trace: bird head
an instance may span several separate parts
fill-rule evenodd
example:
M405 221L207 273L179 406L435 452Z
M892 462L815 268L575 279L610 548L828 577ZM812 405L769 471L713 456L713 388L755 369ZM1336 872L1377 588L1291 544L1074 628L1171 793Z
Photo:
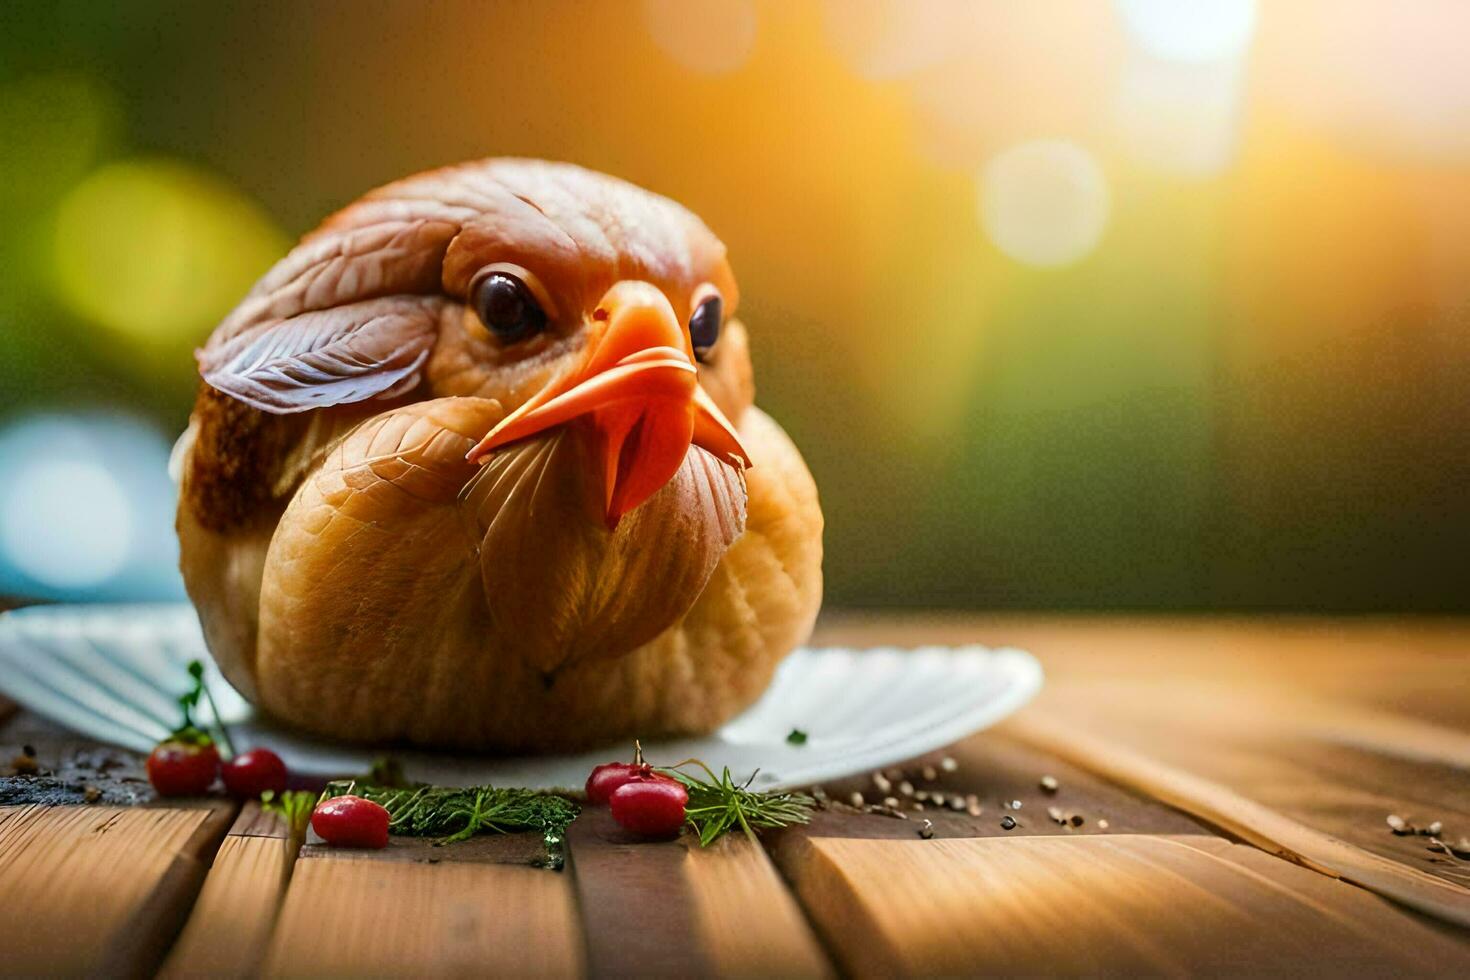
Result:
M529 625L517 617L534 614L546 638L530 656L550 669L580 645L620 651L651 639L686 611L745 522L745 470L752 462L737 429L754 396L744 328L734 317L739 293L722 243L684 207L626 182L569 165L520 160L490 160L433 171L382 187L327 220L263 278L197 355L204 380L214 388L269 414L346 410L371 417L372 408L447 397L476 398L499 407L460 458L469 473L460 496L474 520L491 614L507 634ZM655 577L636 607L610 596L605 583L636 567ZM557 611L512 600L531 594L560 596ZM551 445L561 447L534 467L517 462ZM520 501L516 520L497 520L513 498ZM590 514L596 534L577 522Z

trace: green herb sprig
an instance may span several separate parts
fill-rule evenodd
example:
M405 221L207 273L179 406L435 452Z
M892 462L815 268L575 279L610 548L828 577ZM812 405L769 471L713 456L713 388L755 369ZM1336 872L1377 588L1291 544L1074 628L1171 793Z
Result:
M304 838L307 826L318 799L318 795L312 792L299 790L294 791L288 790L278 794L271 790L266 790L260 796L260 806L263 811L277 814L286 824L292 838Z
M435 843L441 845L462 841L480 833L541 832L546 852L545 865L558 870L564 865L565 830L580 812L580 806L563 797L524 789L505 789L486 786L459 788L420 785L402 788L348 780L329 782L322 796L323 800L350 794L363 797L384 807L390 815L389 832L396 835L441 838Z
M191 679L191 687L177 698L183 717L183 724L170 735L173 739L200 745L211 744L214 740L204 727L195 720L194 713L202 698L208 702L219 736L218 740L226 750L227 757L233 757L235 752L227 730L220 718L220 714L212 696L204 682L204 668L201 660L195 659L188 662L186 669Z
M816 801L804 794L791 792L783 793L753 791L748 788L755 774L743 784L736 785L727 766L718 777L706 764L698 760L689 760L676 767L662 768L658 771L679 781L687 791L686 818L698 835L701 846L708 846L725 833L737 826L754 842L758 830L808 823ZM693 765L703 770L709 779L702 779L682 771L680 767Z

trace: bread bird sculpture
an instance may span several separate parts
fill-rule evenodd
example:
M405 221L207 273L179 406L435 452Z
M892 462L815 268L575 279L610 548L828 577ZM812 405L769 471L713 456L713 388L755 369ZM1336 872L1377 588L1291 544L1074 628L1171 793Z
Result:
M260 280L196 355L203 382L179 455L181 568L214 658L233 685L265 711L303 730L340 739L499 751L560 750L623 737L709 732L763 692L780 660L808 636L820 602L822 514L805 461L778 425L755 407L749 348L725 247L695 216L667 198L571 165L504 158L439 169L381 187L325 221Z

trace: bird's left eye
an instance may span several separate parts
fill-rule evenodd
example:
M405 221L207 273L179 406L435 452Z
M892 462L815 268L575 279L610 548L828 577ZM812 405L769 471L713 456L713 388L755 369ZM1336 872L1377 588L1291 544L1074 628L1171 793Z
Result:
M475 287L472 295L474 308L482 323L500 340L507 343L520 340L543 331L547 322L547 316L533 292L521 278L508 272L494 272L481 280Z
M702 300L691 315L689 323L691 342L697 358L702 361L717 342L723 317L723 307L721 298L717 295L711 295Z

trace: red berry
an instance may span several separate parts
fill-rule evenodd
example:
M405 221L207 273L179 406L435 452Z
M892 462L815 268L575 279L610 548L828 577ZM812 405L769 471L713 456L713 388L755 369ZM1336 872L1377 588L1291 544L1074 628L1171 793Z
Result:
M241 800L258 799L265 790L279 794L285 790L288 776L285 764L275 752L264 748L256 748L240 754L222 764L222 775L225 786L230 795Z
M155 746L145 764L150 783L161 796L187 796L204 794L213 783L218 773L220 763L218 751L212 742L196 742L170 738Z
M325 800L315 808L311 818L312 829L330 845L345 847L380 848L386 847L389 835L389 813L383 806L353 794Z
M648 837L667 837L678 833L685 820L685 806L688 801L688 794L683 785L666 777L656 776L652 778L634 778L619 786L611 795L609 801L613 818L624 828L638 835Z
M613 762L600 765L594 768L586 783L586 793L590 804L599 805L607 803L615 790L629 781L635 779L664 778L656 776L651 765L644 763L631 763Z

